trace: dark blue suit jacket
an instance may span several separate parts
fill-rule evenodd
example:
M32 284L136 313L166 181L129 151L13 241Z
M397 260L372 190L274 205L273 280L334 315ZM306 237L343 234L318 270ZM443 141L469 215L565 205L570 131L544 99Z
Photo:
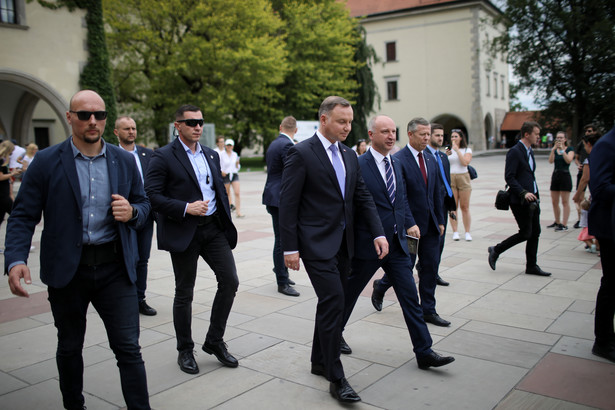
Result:
M155 151L150 161L145 179L146 192L156 213L158 248L174 252L180 252L185 251L192 240L196 231L198 221L198 217L188 214L184 215L186 204L199 200L203 200L202 193L191 163L178 137L171 143ZM211 176L216 196L216 204L221 226L231 248L235 248L237 241L237 230L232 222L228 199L221 174L219 156L217 152L205 146L201 146L205 159L211 170Z
M420 169L407 145L393 156L401 165L410 211L410 224L408 228L416 224L419 228L422 235L426 235L428 231L428 224L433 223L437 232L439 232L439 225L445 225L445 213L443 207L443 200L441 194L439 171L436 161L427 148L423 152L423 156L425 163L428 179L428 183L426 187Z
M348 257L352 258L354 251L354 217L365 219L373 238L384 235L373 200L363 181L355 152L345 145L340 144L340 152L346 170L345 193L343 198L333 166L318 136L314 136L294 146L289 149L283 173L280 206L280 228L283 251L300 251L300 258L312 260L331 260L340 249L344 233L347 246Z
M505 172L505 179L510 189L510 203L516 205L527 204L524 197L527 192L534 193L534 188L535 178L534 172L536 167L536 162L532 151L533 170L530 167L527 152L524 144L520 141L510 148L506 155ZM535 193L538 197L538 192Z
M5 254L5 271L12 262L27 261L33 233L36 226L44 215L44 225L41 238L40 271L41 280L49 286L59 288L66 286L74 276L80 263L83 230L81 194L70 138L61 143L43 150L38 153L25 174L10 217L7 226L7 240ZM132 155L117 147L106 143L107 160L111 192L121 195L129 201L138 211L138 219L129 223L116 223L122 246L125 265L131 281L136 281L136 267L138 256L135 229L142 225L150 211L150 205L145 195L140 175Z
M294 145L289 138L285 135L280 134L270 145L266 154L267 174L267 178L262 198L262 203L267 206L279 207L282 176L283 172L284 164L288 150Z
M589 233L599 238L607 238L615 240L615 129L614 127L608 133L601 137L592 149L589 160L590 170L590 177L589 186L592 197L591 207L589 213Z
M384 230L387 241L391 244L396 240L405 253L409 256L406 237L406 229L410 227L410 212L406 198L404 179L401 170L401 164L392 157L391 162L396 180L395 203L392 204L384 181L370 149L364 154L358 157L358 161L365 184L372 196ZM379 259L372 242L374 238L368 228L368 224L363 219L357 218L356 226L355 258L364 260ZM397 227L397 234L394 232Z
M148 148L142 147L137 145L136 147L137 151L144 177L145 177L150 160L153 155L154 151Z

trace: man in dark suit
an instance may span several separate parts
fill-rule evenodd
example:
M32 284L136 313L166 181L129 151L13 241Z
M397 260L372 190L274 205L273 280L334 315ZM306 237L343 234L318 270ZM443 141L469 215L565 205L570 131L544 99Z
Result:
M439 150L442 147L444 139L444 129L442 125L437 123L431 123L431 133L430 142L427 147L436 160L438 167L438 174L440 178L441 195L444 211L450 213L451 217L456 218L456 204L450 184L451 183L450 170L450 163L447 155ZM445 216L444 223L444 232L440 237L440 259L442 254L446 236L447 219ZM449 286L449 283L441 278L438 271L436 278L437 285L444 286ZM420 259L418 263L420 267ZM417 265L417 270L419 269Z
M157 215L157 235L159 248L170 252L175 276L175 296L173 306L173 318L177 341L178 363L181 370L190 374L198 373L199 369L193 354L194 343L191 330L192 311L191 306L196 278L198 258L202 257L214 272L219 285L211 308L210 325L202 349L209 354L214 354L221 363L229 367L238 367L238 361L228 351L223 339L227 321L239 283L232 251L237 242L237 231L232 222L228 199L221 175L219 156L215 151L199 144L204 122L201 111L197 106L183 105L176 112L174 125L179 137L166 146L156 150L151 160L145 177L147 194Z
M147 304L145 297L145 293L147 285L148 261L150 256L153 232L153 214L150 212L147 216L147 220L137 232L138 253L139 259L137 266L137 278L136 283L139 306L139 312L144 315L153 316L157 314L156 310ZM136 145L135 142L137 134L136 122L132 118L125 116L121 116L116 119L114 133L117 136L119 145L123 149L133 155L136 164L143 181L150 159L153 154L153 150Z
M537 254L540 232L540 216L539 195L534 173L536 165L534 155L531 147L539 142L540 134L540 126L535 122L524 122L520 131L522 138L507 152L505 167L505 178L510 194L510 206L520 231L496 245L488 248L488 261L491 268L495 270L498 257L508 249L526 240L526 274L548 276L552 274L542 270L537 264Z
M589 213L589 233L596 237L600 245L600 255L603 274L596 301L595 318L595 342L592 349L592 353L615 363L615 334L614 329L615 303L615 182L615 164L613 160L615 156L615 128L613 128L599 140L591 150L589 161L591 175L589 185L592 196L592 201Z
M284 256L281 245L279 223L279 208L281 183L285 160L289 148L294 145L293 138L297 131L297 123L295 117L289 116L284 118L279 127L280 134L269 146L266 153L267 173L267 178L262 198L262 202L271 216L273 225L274 235L273 262L278 288L278 292L290 296L298 296L301 294L291 286L295 284L289 278L288 268L284 264Z
M302 259L318 298L311 358L313 374L322 375L330 381L330 391L333 397L342 402L353 402L361 400L346 380L340 358L341 328L344 305L344 288L354 250L354 218L364 219L368 224L376 252L381 258L387 255L388 245L372 199L363 182L355 153L341 142L345 141L351 129L353 110L349 102L341 97L332 96L325 99L319 109L320 126L315 135L289 149L283 175L280 202L280 227L286 267L298 271Z
M390 117L378 116L369 121L368 131L372 144L370 149L358 159L363 179L373 198L389 244L389 254L381 260L371 246L372 238L366 221L359 218L356 222L355 255L352 260L351 271L345 294L345 305L343 327L347 322L358 297L376 271L382 267L395 289L414 348L419 368L439 367L455 361L453 357L442 357L431 349L432 341L429 331L423 317L412 272L412 263L408 249L406 234L411 221L400 164L389 155L396 142L396 125Z
M102 140L107 115L103 99L95 91L83 90L73 95L66 116L73 135L63 142L39 152L25 175L7 226L5 258L5 270L9 276L9 285L13 294L27 297L28 293L20 284L21 279L31 284L30 270L26 265L35 228L44 212L44 225L41 237L40 277L48 287L48 296L58 336L56 358L64 407L68 409L84 409L83 376L84 367L82 354L88 306L92 304L104 322L111 348L116 356L124 398L129 409L149 409L146 375L139 344L139 316L135 282L136 278L137 248L135 231L146 219L150 209L137 167L129 154Z
M419 293L424 320L432 324L445 327L450 326L450 322L443 319L437 314L435 296L436 278L440 261L440 238L444 232L445 214L441 195L439 169L435 159L426 148L430 140L430 123L422 118L414 118L409 123L407 128L409 140L409 144L394 155L394 159L400 162L406 188L406 193L410 210L408 235L419 238L418 253L412 255L412 265L414 266L417 255L420 261L421 268L418 272L419 278ZM391 285L386 274L381 280L374 281L373 288L372 301L376 309L382 308L382 302L384 294Z

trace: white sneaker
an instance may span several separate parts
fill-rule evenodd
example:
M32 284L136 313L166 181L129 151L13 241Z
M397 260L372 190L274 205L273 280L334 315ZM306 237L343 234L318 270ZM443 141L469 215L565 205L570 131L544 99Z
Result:
M469 232L466 232L465 235L465 240L468 241L472 241L472 238Z
M458 232L454 232L453 235L453 240L455 241L459 241L460 239L459 233Z

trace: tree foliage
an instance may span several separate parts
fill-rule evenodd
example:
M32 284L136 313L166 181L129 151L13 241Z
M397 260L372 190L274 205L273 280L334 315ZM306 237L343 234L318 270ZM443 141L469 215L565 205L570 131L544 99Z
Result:
M609 0L506 0L505 12L498 20L508 26L507 34L495 39L493 43L494 50L506 52L518 78L520 88L533 91L537 96L537 102L547 107L547 115L561 119L579 135L584 123L595 122L610 129L615 120L615 48L615 2Z

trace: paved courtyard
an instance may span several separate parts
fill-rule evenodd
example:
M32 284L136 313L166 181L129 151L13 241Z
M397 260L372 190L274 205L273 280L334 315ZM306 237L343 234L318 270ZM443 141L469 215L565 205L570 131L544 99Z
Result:
M525 275L524 244L500 256L495 273L487 264L487 247L517 231L513 215L493 208L495 192L503 187L504 155L474 157L473 163L480 177L474 181L471 202L473 242L452 241L449 228L440 273L452 285L436 289L438 313L453 324L449 329L429 325L437 352L455 356L456 361L444 368L419 371L399 305L392 290L387 293L383 312L376 312L370 304L370 288L363 292L344 335L354 354L341 357L348 379L363 399L354 409L615 409L615 364L591 355L595 301L601 275L599 257L585 252L574 228L576 213L571 216L567 233L544 228L554 220L548 190L552 167L545 156L537 156L537 176L542 196L541 235L538 262L544 270L554 273L550 278ZM148 283L147 302L159 311L157 316L141 318L141 342L153 409L324 409L341 407L329 394L326 379L310 374L309 362L316 298L304 269L290 274L302 296L294 298L277 293L271 258L273 238L270 218L260 200L266 176L263 172L241 173L242 209L247 217L234 220L239 231L239 243L234 252L240 283L225 338L230 351L241 361L237 369L223 367L215 358L201 351L216 285L212 271L201 261L193 306L193 328L200 374L189 375L178 370L172 319L173 275L169 255L153 246ZM56 338L45 287L38 278L40 225L29 262L34 275L29 300L11 296L5 277L0 283L0 409L62 409L55 358ZM91 410L124 408L118 370L100 319L92 308L84 349L86 406ZM0 245L5 243L2 224Z

